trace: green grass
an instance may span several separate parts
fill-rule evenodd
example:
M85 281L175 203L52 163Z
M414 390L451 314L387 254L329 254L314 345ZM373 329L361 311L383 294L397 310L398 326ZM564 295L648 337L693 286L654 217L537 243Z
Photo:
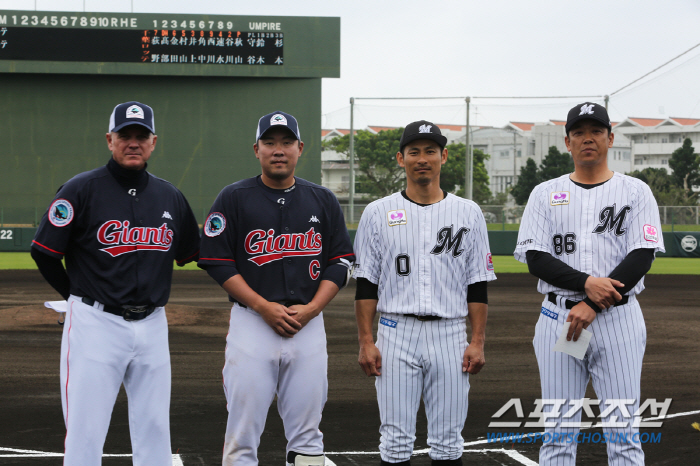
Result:
M673 231L677 232L694 231L700 231L700 225L692 224L678 224L674 225L666 224L662 226L662 232L669 232Z
M659 257L655 260L649 273L654 274L700 275L700 258ZM29 252L0 252L0 270L5 270L36 269L35 263L31 258ZM515 260L513 256L493 256L493 260L496 273L528 273L527 266ZM176 270L200 270L195 263L190 263L183 267L175 267Z

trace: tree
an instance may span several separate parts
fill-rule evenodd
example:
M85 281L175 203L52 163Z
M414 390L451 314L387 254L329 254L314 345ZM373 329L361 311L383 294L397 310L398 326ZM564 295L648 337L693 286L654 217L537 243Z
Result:
M540 183L573 172L575 167L571 155L565 152L560 152L555 146L551 146L538 169L533 159L528 158L525 166L521 168L520 175L516 184L512 189L511 192L517 204L522 205L526 204L530 194L535 187Z
M396 154L399 150L399 142L404 128L397 129L381 131L377 134L364 130L357 131L354 138L354 145L355 157L359 172L356 178L357 191L369 194L374 197L383 197L402 189L404 185L404 169L397 164ZM349 155L349 134L339 137L328 140L323 143L323 148Z
M562 175L572 173L575 168L571 155L565 152L563 153L558 150L555 146L551 146L547 154L540 165L538 175L540 182L548 181L548 180L556 178Z
M692 187L700 184L700 157L695 152L690 139L686 137L682 146L674 151L669 162L669 166L673 171L672 177L677 185L683 189L686 198L693 196L692 191Z
M448 157L447 161L441 170L440 183L441 188L448 192L454 193L460 197L464 197L465 171L465 144L461 143L455 143L447 145L448 153ZM479 204L483 204L488 203L491 198L492 194L489 188L489 177L485 165L485 160L489 160L490 156L479 149L473 149L473 200ZM458 185L461 187L455 192Z
M674 176L668 174L664 168L655 168L649 167L640 171L635 170L628 175L637 178L646 183L650 188L659 206L692 206L697 205L696 195L692 194L689 197L682 187L677 185Z
M511 193L517 204L522 205L526 204L532 191L539 183L539 178L537 166L535 162L532 158L528 158L525 166L521 167L517 184L512 188Z

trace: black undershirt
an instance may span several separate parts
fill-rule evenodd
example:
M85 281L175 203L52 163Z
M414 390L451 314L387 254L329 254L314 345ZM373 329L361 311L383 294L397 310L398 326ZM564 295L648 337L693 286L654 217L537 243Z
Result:
M529 272L538 278L557 287L574 291L585 291L585 283L590 275L573 268L546 252L533 250L528 250L526 255ZM626 285L616 290L623 295L632 289L650 269L654 258L654 249L641 248L631 251L610 274L609 278L617 279ZM573 183L585 189L590 189L604 184L608 180L594 184L583 184L572 180ZM583 300L597 313L602 310L587 297Z
M70 281L61 259L57 259L46 254L36 248L31 248L31 256L34 260L41 274L44 278L65 300L70 296ZM106 167L119 184L128 191L134 189L132 196L144 190L148 183L149 177L146 171L147 165L142 170L129 170L122 167L111 157Z

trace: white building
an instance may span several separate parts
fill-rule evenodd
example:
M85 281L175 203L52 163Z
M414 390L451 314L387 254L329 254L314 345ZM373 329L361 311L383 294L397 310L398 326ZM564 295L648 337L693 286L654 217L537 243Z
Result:
M649 118L635 118L629 117L614 127L617 139L620 135L630 142L632 155L628 171L641 170L648 168L665 168L670 174L672 171L667 164L675 150L681 147L686 138L691 139L696 150L700 144L700 119L680 118L653 119Z
M564 121L551 120L543 123L523 122L512 122L502 127L471 127L470 136L471 145L492 156L485 164L490 178L490 188L493 193L508 191L529 157L539 166L552 145L562 152L566 152ZM643 118L628 118L619 123L613 123L614 143L608 154L608 163L612 170L625 173L650 167L671 169L667 166L672 152L681 146L685 138L690 138L696 146L700 146L700 119L678 118L657 119ZM322 151L322 183L336 193L339 198L347 197L349 186L349 169L346 156L332 151ZM465 125L438 125L449 142L465 142ZM322 130L322 140L349 134L348 129ZM365 129L375 133L384 130L397 129L393 127L370 126Z

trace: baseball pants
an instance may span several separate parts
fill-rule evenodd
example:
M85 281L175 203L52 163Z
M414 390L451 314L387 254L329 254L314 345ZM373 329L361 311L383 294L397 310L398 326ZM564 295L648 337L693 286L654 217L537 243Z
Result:
M559 411L559 416L547 418L547 422L555 422L555 427L545 427L545 432L551 434L552 441L544 442L540 450L539 465L575 466L578 427L562 427L561 422L577 424L581 419L580 408L573 417L564 420L563 416L572 408L569 402L583 399L590 378L599 401L601 414L609 405L608 400L633 400L631 404L626 404L627 414L616 408L606 416L595 420L605 423L621 423L619 427L602 427L608 438L628 438L628 442L607 442L608 464L612 466L635 466L644 464L644 455L640 443L633 441L633 434L638 433L638 428L633 427L635 413L639 408L641 392L640 387L642 364L646 343L646 329L641 309L635 296L631 296L627 304L607 309L598 314L588 329L593 334L584 359L580 360L561 352L552 351L566 321L569 311L548 301L547 296L542 304L543 310L538 321L533 342L539 368L543 400L559 399L566 401ZM553 412L555 405L544 405L543 412Z
M461 434L467 416L469 384L469 374L462 372L463 355L468 345L465 318L459 318L424 321L403 315L382 313L377 336L377 346L382 357L381 376L377 376L375 381L381 420L379 448L382 460L393 463L409 460L414 447L417 415L422 395L428 422L428 435L427 442L430 447L429 456L435 460L450 460L463 457L463 439Z
M304 328L291 338L281 337L253 310L233 304L225 354L226 359L223 374L224 388L227 402L228 416L222 466L258 466L257 452L264 429L269 408L276 394L278 411L283 421L287 444L286 453L293 451L301 454L318 455L323 453L323 436L319 428L323 408L327 398L327 357L326 338L322 313L307 324Z
M134 466L172 466L172 453L170 440L169 419L171 376L167 321L164 308L159 308L143 320L129 321L101 310L102 304L95 303L95 307L82 303L80 298L70 295L62 337L60 374L63 411L66 429L64 466L98 466L102 464L103 448L116 398L123 382L128 398L129 425L132 445Z

